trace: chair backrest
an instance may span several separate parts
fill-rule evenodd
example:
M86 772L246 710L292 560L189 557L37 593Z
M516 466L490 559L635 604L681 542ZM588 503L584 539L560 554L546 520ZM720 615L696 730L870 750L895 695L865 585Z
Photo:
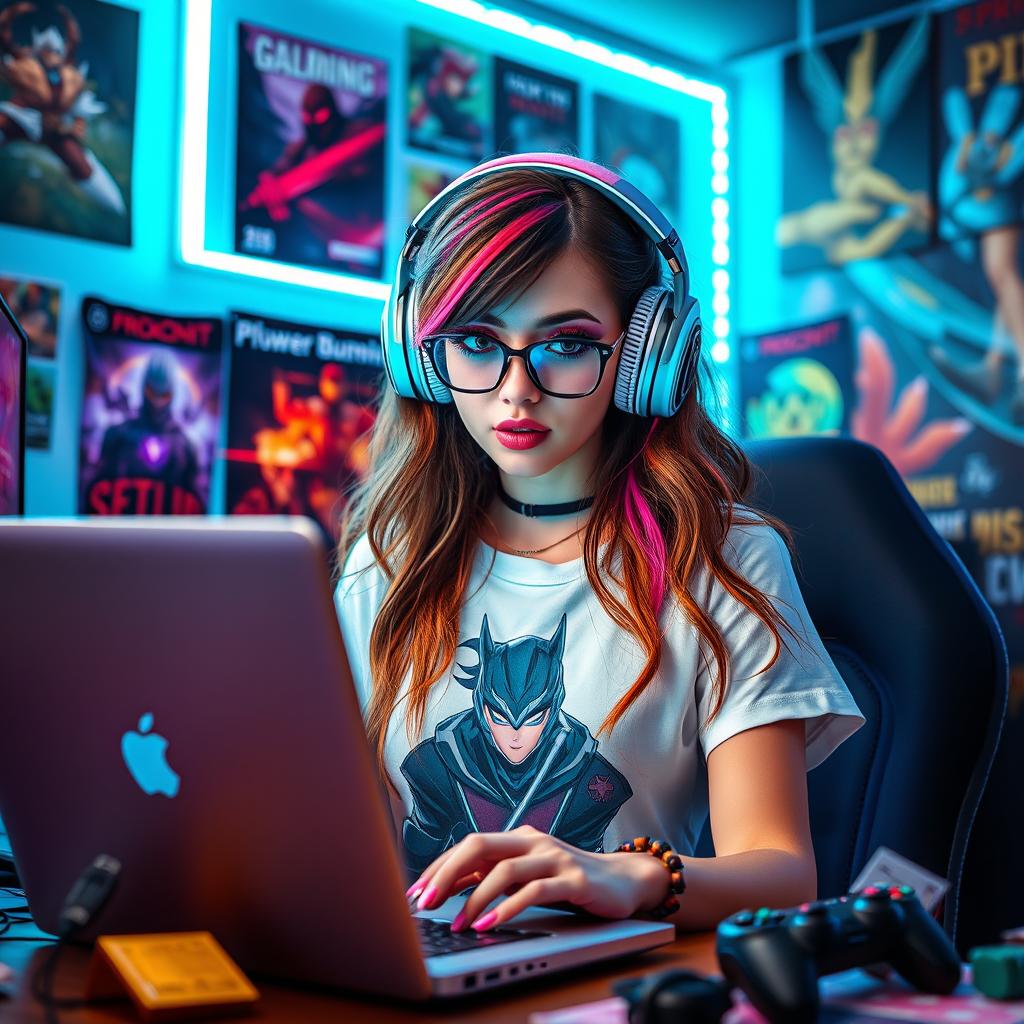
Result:
M1009 670L1005 643L996 618L961 561L929 521L890 462L877 448L849 438L808 437L744 442L744 450L756 468L757 484L747 501L784 521L792 530L796 551L794 566L811 618L829 653L868 721L808 777L810 813L821 897L842 894L878 846L888 847L951 881L944 908L944 928L955 941L961 877L971 829L995 755L1005 715Z

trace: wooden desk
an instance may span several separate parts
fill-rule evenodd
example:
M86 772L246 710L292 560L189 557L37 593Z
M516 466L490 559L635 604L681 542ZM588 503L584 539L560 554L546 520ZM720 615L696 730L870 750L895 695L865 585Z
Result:
M248 1019L292 1024L343 1021L358 1024L383 1024L473 1021L482 1024L525 1024L531 1012L556 1009L611 996L611 981L673 967L683 967L707 973L717 973L713 932L680 936L674 943L649 952L593 965L465 1000L452 1000L419 1006L256 982L262 996L258 1011ZM0 942L0 960L16 970L16 991L14 999L0 999L0 1024L41 1024L45 1019L43 1009L31 996L30 974L48 952L48 945ZM73 947L63 951L57 973L56 994L61 997L81 996L90 953L85 949ZM137 1020L129 1003L101 1008L59 1011L60 1024L102 1024Z

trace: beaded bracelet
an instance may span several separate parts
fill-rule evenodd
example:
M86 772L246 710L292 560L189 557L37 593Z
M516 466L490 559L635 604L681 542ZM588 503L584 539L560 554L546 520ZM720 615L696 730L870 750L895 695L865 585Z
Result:
M656 908L646 912L658 920L670 915L679 909L680 905L677 897L682 895L686 887L684 866L679 856L672 849L670 844L661 840L653 840L648 836L643 836L618 846L615 852L637 852L648 853L662 861L669 873L669 892L665 899Z

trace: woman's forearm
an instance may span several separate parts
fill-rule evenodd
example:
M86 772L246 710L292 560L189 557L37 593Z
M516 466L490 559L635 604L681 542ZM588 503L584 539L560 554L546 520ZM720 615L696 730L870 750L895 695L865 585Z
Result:
M709 858L682 857L685 869L686 889L680 900L680 909L668 919L685 930L713 930L722 919L743 908L757 909L762 906L786 907L814 899L816 895L816 870L813 857L778 849L762 849Z

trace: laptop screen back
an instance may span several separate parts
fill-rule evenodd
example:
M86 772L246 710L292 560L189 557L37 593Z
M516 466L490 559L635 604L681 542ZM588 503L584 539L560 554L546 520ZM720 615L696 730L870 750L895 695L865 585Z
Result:
M22 515L24 511L24 432L25 410L25 364L27 341L9 308L0 295L0 516Z

